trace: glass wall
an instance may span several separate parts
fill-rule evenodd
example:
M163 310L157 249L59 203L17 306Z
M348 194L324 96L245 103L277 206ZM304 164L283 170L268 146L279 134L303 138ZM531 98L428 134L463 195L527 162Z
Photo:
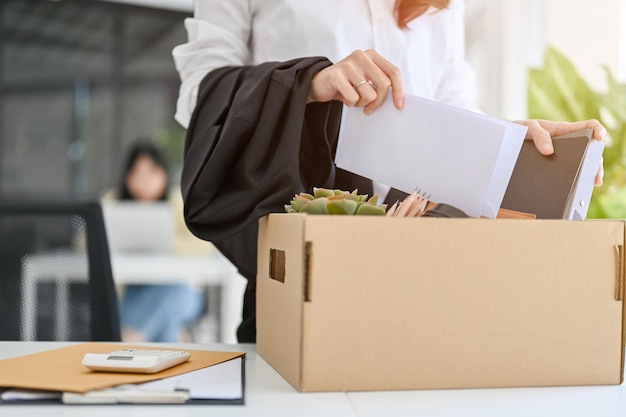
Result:
M152 138L167 153L175 172L180 165L185 131L173 120L179 83L171 55L172 48L186 40L183 21L187 13L92 0L47 1L43 0L1 0L0 9L0 198L43 196L68 197L96 197L117 183L125 150L129 143L139 138Z

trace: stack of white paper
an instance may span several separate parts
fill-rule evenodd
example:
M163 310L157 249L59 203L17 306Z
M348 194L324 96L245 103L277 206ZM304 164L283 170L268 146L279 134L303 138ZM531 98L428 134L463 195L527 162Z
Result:
M401 111L394 107L391 97L387 97L383 105L370 115L364 114L361 108L344 108L338 146L335 161L338 167L409 193L419 188L423 194L429 194L431 201L453 205L473 217L496 217L527 130L525 126L406 94L404 107Z

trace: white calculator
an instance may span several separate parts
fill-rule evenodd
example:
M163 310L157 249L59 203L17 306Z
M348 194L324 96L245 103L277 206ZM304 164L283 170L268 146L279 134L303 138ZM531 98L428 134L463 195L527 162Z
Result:
M83 356L82 364L91 370L98 371L137 373L155 373L169 368L184 362L188 360L191 356L188 352L179 350L132 349L125 349L103 354L95 353L88 353Z

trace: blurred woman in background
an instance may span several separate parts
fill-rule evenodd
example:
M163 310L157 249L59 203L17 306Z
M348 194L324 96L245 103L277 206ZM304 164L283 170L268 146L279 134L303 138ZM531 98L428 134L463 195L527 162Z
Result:
M204 298L202 293L193 287L186 284L165 284L145 285L131 284L124 288L120 304L120 318L122 330L122 340L126 342L174 342L181 341L181 335L185 327L197 321L204 311ZM104 199L115 198L119 200L145 202L169 201L175 206L181 206L174 203L181 196L169 188L169 175L165 158L153 144L147 141L142 141L134 144L129 151L117 192L108 193ZM174 214L182 218L182 210L177 211L174 206ZM189 234L183 227L182 234Z

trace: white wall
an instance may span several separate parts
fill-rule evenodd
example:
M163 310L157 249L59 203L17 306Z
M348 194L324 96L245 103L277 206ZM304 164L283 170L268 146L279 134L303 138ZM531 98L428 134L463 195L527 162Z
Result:
M606 64L615 75L623 76L624 69L620 67L620 41L624 42L625 31L620 28L622 15L625 11L625 0L600 0L592 2L580 0L544 0L544 22L545 42L556 47L574 62L581 75L595 88L603 90L606 86L604 72L601 67Z
M466 20L466 29L467 57L476 72L479 100L479 105L486 113L510 119L524 118L526 111L526 79L531 41L530 25L532 5L536 0L466 0L467 11Z
M468 59L476 70L480 105L483 110L490 114L509 119L523 118L526 114L526 85L528 67L541 65L544 48L548 45L555 46L570 59L593 88L604 89L606 84L602 66L607 65L617 77L626 82L626 0L599 0L593 3L586 0L466 0L467 47Z

